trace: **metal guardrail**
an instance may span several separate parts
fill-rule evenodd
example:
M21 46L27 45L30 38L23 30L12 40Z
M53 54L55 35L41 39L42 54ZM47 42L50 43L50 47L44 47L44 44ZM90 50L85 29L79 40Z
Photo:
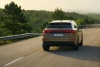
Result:
M79 25L83 28L100 28L100 24L87 24L85 25Z
M96 25L79 25L79 27L83 28L81 29L90 28L100 28L100 26Z
M0 40L8 40L21 38L27 37L31 37L35 36L42 35L41 33L28 33L24 34L21 34L8 36L0 37Z

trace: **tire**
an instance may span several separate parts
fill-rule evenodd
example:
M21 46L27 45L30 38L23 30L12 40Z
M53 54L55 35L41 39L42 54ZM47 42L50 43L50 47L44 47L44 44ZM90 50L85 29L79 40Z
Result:
M81 41L79 44L79 46L82 46L83 44L83 35Z
M49 51L50 46L45 44L44 42L42 46L42 47L44 51Z
M79 48L79 36L77 42L77 43L78 44L73 46L73 50L78 50Z

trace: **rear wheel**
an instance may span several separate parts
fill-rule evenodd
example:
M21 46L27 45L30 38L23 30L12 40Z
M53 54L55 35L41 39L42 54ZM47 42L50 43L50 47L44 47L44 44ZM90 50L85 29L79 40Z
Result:
M77 43L78 44L73 46L73 50L78 50L79 48L79 36L77 42Z
M45 44L44 42L42 46L42 47L44 51L49 51L50 46Z

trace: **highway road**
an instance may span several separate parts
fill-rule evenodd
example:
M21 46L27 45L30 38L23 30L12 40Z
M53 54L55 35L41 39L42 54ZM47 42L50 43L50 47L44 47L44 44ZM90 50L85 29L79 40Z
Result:
M55 47L57 46L53 47L50 47L50 51L43 51L42 46L42 42L41 38L42 38L41 36L34 38L32 38L21 41L9 44L1 46L0 47L0 67L100 67L100 28L91 28L89 29L83 29L84 38L83 45L84 46L79 47L79 50L77 51L72 50L72 48L70 47Z

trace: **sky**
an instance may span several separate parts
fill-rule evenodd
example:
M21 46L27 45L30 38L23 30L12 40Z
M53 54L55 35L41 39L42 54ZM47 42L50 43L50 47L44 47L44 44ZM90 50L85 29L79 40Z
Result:
M62 9L63 11L68 12L81 12L85 13L83 12L92 13L100 13L100 0L0 0L0 8L4 8L5 4L9 4L11 1L15 2L19 7L20 5L22 9L29 10L43 10L50 11L54 11L57 7Z

